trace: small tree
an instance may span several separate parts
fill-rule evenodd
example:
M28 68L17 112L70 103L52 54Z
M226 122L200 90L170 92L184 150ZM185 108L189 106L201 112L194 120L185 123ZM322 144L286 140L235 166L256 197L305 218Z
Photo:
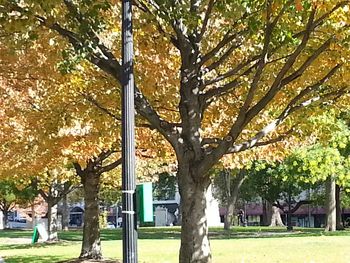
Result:
M349 161L341 155L338 149L330 147L324 147L318 143L312 146L301 148L293 153L288 159L288 165L289 173L293 174L299 177L299 179L305 182L315 184L315 183L324 182L326 191L325 203L326 213L326 224L325 231L336 231L336 181L342 184L342 181L349 177Z
M280 209L288 215L287 222L287 228L292 231L291 216L301 205L309 203L311 200L298 200L297 197L303 191L309 187L306 184L302 182L296 177L286 174L286 164L282 162L278 162L256 161L248 171L247 179L244 188L250 188L250 191L272 204L272 213L270 226L284 226L278 209Z
M156 200L163 200L174 199L176 191L177 186L177 182L176 177L175 175L168 172L163 172L159 174L158 175L158 179L154 184L153 191L153 195Z
M4 180L0 182L0 209L3 213L4 217L4 226L7 227L8 221L8 215L11 210L17 205L26 206L37 196L37 191L31 185L27 186L23 186L23 185L18 183L11 180Z
M3 181L4 182L0 182L0 208L3 213L4 218L3 219L4 226L6 229L8 222L8 213L15 207L16 201L16 197L15 190L16 188L13 182L9 182Z
M58 219L57 208L57 204L69 193L75 188L74 182L71 180L70 171L64 168L59 174L57 171L51 172L47 171L45 175L35 178L31 183L36 186L38 192L46 202L48 206L47 214L48 224L47 228L50 241L51 240L55 240L58 238L57 233L57 229Z
M215 173L213 182L214 184L214 196L219 199L221 203L226 209L225 219L224 224L224 229L229 230L233 223L234 214L235 210L236 203L238 199L240 189L245 179L245 169L222 169L224 170L219 170Z

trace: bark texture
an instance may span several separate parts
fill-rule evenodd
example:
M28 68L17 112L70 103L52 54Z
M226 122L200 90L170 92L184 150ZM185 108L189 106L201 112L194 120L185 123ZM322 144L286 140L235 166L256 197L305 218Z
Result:
M231 228L233 221L235 208L239 193L240 188L243 183L245 178L243 172L239 172L236 177L233 181L233 188L231 192L231 178L230 173L227 179L227 201L226 208L227 210L224 223L224 228L225 230L229 230Z
M6 210L3 210L3 223L4 229L8 228L8 212L10 211Z
M79 258L84 259L101 259L102 255L100 238L99 217L100 210L99 209L99 198L98 194L99 192L101 175L105 172L110 171L114 169L121 164L121 158L107 165L103 166L103 162L112 154L116 151L112 149L103 151L98 156L87 161L86 166L83 170L79 163L73 163L75 169L77 174L80 178L83 185L85 206L84 217L83 236L82 249Z
M335 196L336 200L336 230L344 230L344 226L342 220L342 216L341 199L341 189L339 185L336 185L336 192Z
M262 222L262 226L267 226L271 225L272 211L272 205L267 200L263 199L262 201L263 211Z
M181 212L182 216L181 233L181 245L179 259L179 263L199 262L211 262L211 254L210 245L208 237L208 229L206 213L206 194L210 182L209 178L203 178L203 181L194 181L189 170L190 169L179 169L178 177L179 179L179 189L181 197Z
M57 230L57 205L54 201L54 198L49 198L48 205L47 218L48 216L48 224L47 228L48 232L49 240L56 240L58 239Z
M268 226L272 227L277 226L282 226L280 227L286 226L283 223L282 219L281 218L280 210L277 206L273 205L272 208L271 224Z
M82 181L83 182L84 194L85 209L84 214L83 239L81 252L79 258L84 259L101 259L102 255L100 238L99 219L99 200L98 196L100 180L100 176L98 174L91 172L86 173Z
M325 231L336 231L336 185L334 177L329 177L326 182L326 201L325 205L326 211L326 222Z

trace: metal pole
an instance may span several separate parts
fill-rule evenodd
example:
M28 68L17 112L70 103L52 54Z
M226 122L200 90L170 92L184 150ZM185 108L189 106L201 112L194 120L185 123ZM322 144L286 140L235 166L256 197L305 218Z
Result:
M137 232L135 218L135 199L136 182L135 175L135 140L134 129L135 127L134 92L133 59L133 46L132 23L132 0L122 0L122 60L123 72L122 95L122 155L123 159L122 172L122 197L123 207L122 211L123 217L123 263L137 263Z

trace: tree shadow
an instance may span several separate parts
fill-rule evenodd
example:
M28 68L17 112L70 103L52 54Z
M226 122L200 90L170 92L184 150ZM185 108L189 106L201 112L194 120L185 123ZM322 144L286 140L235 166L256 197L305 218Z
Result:
M75 258L67 260L56 262L57 263L82 263L87 262L83 259ZM121 263L121 261L113 259L100 259L102 260L98 260L98 262L105 263Z
M138 239L179 239L181 234L179 227L175 228L171 227L157 228L147 227L138 229ZM122 229L118 228L119 229L106 229L102 230L100 236L102 241L122 240ZM73 230L75 231L63 232L59 232L59 238L63 240L70 241L82 241L82 230Z
M38 263L45 263L49 262L52 263L62 261L62 257L59 256L45 255L36 256L32 255L26 255L20 256L22 255L15 255L17 256L5 257L4 260L5 262L14 263L25 263L29 262Z
M32 230L13 229L12 229L2 229L4 230L0 230L0 238L29 238L32 236L33 232Z
M42 248L59 245L60 246L69 246L72 244L69 242L63 241L60 241L56 242L47 242L31 244L1 244L0 246L0 250L1 250L21 249L38 248Z

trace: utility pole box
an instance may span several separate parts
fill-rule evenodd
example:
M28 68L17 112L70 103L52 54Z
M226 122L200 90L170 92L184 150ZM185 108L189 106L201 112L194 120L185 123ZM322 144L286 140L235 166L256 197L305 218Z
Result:
M142 183L142 184L136 186L137 200L137 212L140 223L151 222L153 222L154 218L153 213L153 194L152 183Z

